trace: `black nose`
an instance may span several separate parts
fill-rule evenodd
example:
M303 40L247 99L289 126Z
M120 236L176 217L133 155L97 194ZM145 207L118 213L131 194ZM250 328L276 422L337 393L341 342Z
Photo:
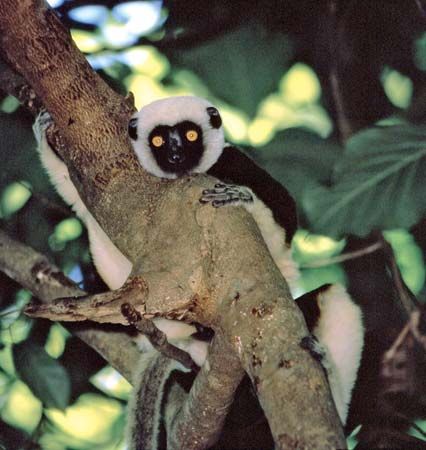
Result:
M173 151L169 153L168 157L168 161L172 164L179 164L185 161L185 155L180 151Z

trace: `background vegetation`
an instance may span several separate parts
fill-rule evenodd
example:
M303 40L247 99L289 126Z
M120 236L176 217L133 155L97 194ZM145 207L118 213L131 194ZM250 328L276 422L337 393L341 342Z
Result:
M191 94L209 98L221 110L228 140L243 147L293 194L298 204L301 227L294 242L295 255L303 269L301 294L326 282L340 281L346 284L364 310L368 330L385 349L403 324L397 301L401 293L395 287L389 256L382 248L368 254L365 249L384 239L390 243L405 283L421 302L425 302L426 200L424 185L426 170L426 16L421 0L352 1L296 0L262 2L215 0L133 1L50 1L70 28L74 39L96 70L122 94L132 91L138 108L160 97ZM27 319L21 312L31 295L0 273L0 445L7 449L38 448L53 450L72 449L125 449L122 437L125 404L131 386L89 348L68 334L60 325ZM0 93L0 226L14 237L49 255L65 273L91 293L104 288L91 262L84 228L52 190L39 162L31 132L32 117L13 98ZM369 422L377 415L374 392L353 401ZM381 353L372 353L366 371L374 378ZM399 405L409 419L424 417L424 411ZM344 261L336 256L361 250L362 256ZM349 429L360 423L357 415L350 422Z

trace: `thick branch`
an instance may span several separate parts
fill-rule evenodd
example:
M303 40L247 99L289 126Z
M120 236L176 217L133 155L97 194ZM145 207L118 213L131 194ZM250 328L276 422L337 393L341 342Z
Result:
M143 319L151 319L155 317L163 317L169 319L186 319L189 323L195 319L191 311L196 307L196 298L188 298L182 297L174 282L168 283L168 274L163 272L159 274L153 273L148 274L144 277L140 276L130 277L122 287L116 290L92 295L87 295L58 298L49 303L43 304L32 302L25 308L25 313L32 317L44 318L56 321L66 321L76 322L89 320L101 323L116 323L128 325L128 321L121 311L124 304L131 305ZM173 305L168 309L161 306L161 300L164 296L173 299Z
M184 448L188 450L201 450L214 444L218 440L225 419L233 400L237 388L244 374L239 359L220 334L216 335L210 347L207 363L203 365L182 408L175 412L175 416L168 430L168 448L178 450Z
M80 296L85 294L55 266L49 262L47 258L29 247L10 238L0 230L0 270L34 294L41 302L46 303L59 296ZM71 331L103 356L106 360L130 381L134 361L138 358L138 350L127 334L100 328L94 324L81 326L67 326Z

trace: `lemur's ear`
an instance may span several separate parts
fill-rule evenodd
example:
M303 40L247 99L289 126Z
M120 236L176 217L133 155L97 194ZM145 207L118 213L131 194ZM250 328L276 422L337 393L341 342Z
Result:
M218 129L222 124L222 120L218 110L214 107L209 107L205 109L210 117L210 124L213 128Z
M128 126L128 131L129 137L133 140L137 140L138 137L137 132L137 119L138 118L134 117L130 119Z

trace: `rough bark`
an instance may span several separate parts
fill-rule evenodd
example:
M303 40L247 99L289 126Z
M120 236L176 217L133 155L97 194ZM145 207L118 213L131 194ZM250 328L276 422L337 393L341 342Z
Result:
M211 186L211 180L204 176L182 178L174 183L150 177L139 168L129 145L126 132L131 106L109 88L91 69L70 38L57 17L42 0L3 0L0 4L0 45L8 61L31 85L54 119L65 145L58 149L70 169L73 180L91 211L112 240L134 264L133 275L142 275L148 284L148 292L156 292L156 309L166 311L188 307L188 300L194 303L188 318L211 327L223 334L253 382L271 428L278 449L343 448L345 444L338 418L323 374L320 368L300 346L300 341L307 333L304 322L289 293L287 285L273 262L251 217L244 211L236 208L218 209L200 205L198 200L202 190ZM117 305L117 317L122 315Z

